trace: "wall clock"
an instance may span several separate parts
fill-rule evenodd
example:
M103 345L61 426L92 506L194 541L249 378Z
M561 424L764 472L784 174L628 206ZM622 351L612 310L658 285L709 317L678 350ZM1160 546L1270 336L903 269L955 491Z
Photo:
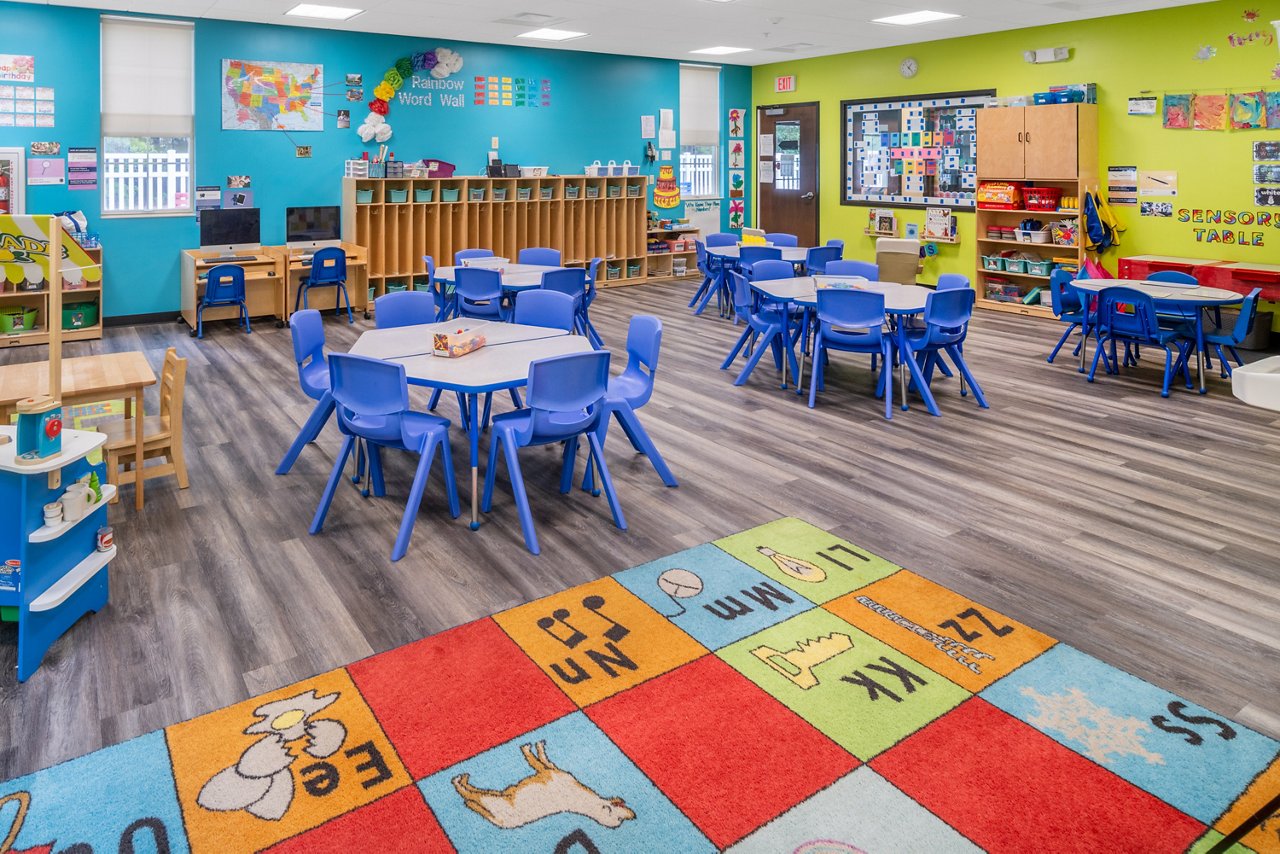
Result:
M913 58L904 58L900 65L900 73L905 78L911 78L915 76L918 70L918 62Z

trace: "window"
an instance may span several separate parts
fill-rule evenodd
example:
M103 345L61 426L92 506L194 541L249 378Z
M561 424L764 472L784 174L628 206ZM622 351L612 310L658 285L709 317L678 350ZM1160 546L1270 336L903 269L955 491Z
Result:
M102 211L104 215L161 215L192 212L193 66L193 27L188 23L148 19L103 16L101 20L101 55Z
M720 67L683 64L680 68L680 112L679 116L680 146L680 172L679 179L682 196L689 198L720 198L721 148Z

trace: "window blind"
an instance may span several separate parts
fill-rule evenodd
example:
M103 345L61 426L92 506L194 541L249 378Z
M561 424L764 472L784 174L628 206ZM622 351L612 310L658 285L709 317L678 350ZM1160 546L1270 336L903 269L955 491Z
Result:
M191 136L193 127L193 27L189 23L109 16L103 16L101 30L101 131L103 136L144 137Z
M718 145L720 141L720 67L682 65L680 69L680 105L679 128L681 145Z

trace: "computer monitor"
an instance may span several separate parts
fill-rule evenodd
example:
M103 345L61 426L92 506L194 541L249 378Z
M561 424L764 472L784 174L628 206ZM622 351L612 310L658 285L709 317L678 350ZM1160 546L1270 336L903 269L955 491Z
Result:
M200 212L200 243L203 250L219 251L225 255L247 252L256 253L261 247L260 224L260 212L259 208L233 207L231 208L207 209Z
M286 242L289 247L305 249L339 245L341 241L341 209L337 206L312 206L286 208Z

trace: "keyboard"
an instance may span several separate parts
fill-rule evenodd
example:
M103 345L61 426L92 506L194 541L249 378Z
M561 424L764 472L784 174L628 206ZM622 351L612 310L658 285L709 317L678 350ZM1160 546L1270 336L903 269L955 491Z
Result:
M236 263L256 261L258 257L254 256L229 256L227 257L223 257L208 259L208 262L216 263L220 264L225 263Z

